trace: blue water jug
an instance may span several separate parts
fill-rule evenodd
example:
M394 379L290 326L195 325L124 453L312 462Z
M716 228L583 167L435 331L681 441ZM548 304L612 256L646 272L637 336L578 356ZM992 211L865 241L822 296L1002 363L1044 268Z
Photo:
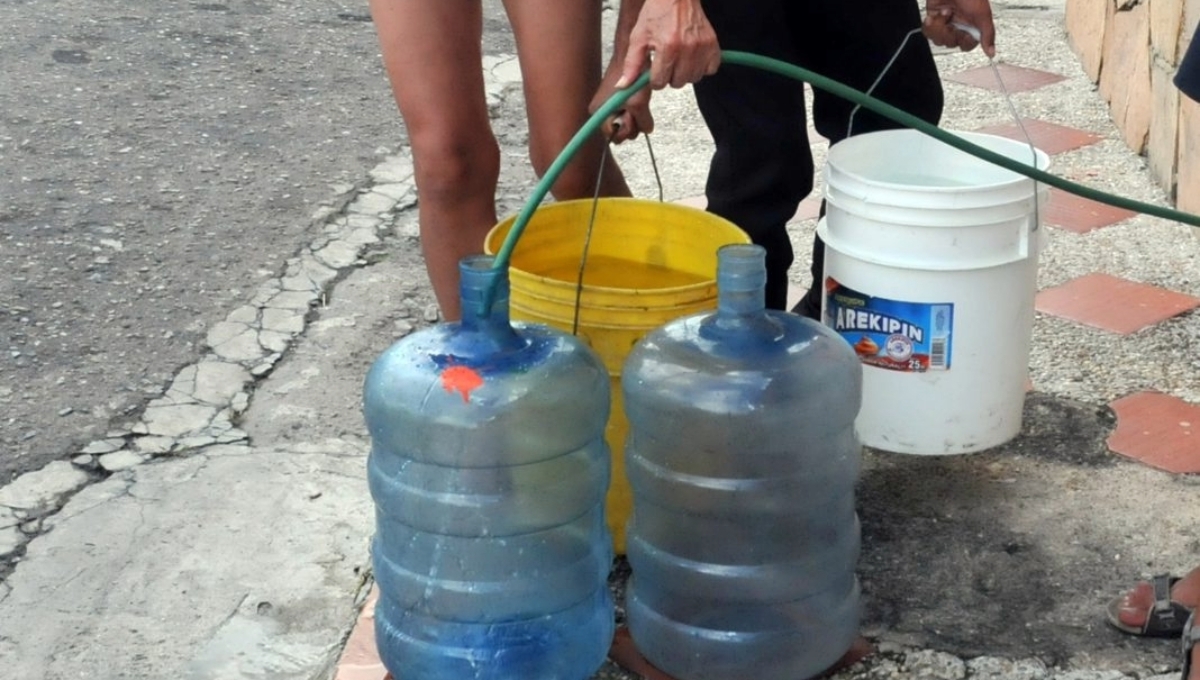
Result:
M718 310L676 320L649 334L633 349L624 366L622 389L630 430L626 447L626 467L635 499L627 545L632 574L626 602L629 630L639 650L652 664L681 680L797 680L814 676L835 663L850 647L858 635L860 596L855 570L860 536L853 491L861 465L861 447L853 426L861 401L861 366L852 348L832 330L800 316L764 309L765 251L756 245L731 245L718 250Z
M604 519L604 498L610 475L609 451L603 436L610 403L609 376L598 357L575 338L541 325L509 323L507 271L493 271L491 257L467 257L461 264L462 322L437 325L404 338L385 351L371 367L364 386L364 413L372 441L367 474L377 513L372 558L380 595L376 610L377 645L385 667L402 680L584 680L603 663L613 638L613 608L606 582L612 559L611 538ZM494 303L487 307L488 288L494 286Z

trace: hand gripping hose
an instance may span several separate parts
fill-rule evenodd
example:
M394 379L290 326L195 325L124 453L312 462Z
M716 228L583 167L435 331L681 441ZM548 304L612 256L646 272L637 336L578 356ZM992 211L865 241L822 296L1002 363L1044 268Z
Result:
M1200 227L1200 216L1170 208L1118 196L1076 183L979 146L886 103L834 80L790 63L751 53L736 51L721 51L722 65L739 65L763 70L804 82L852 102L985 161L1078 196L1111 206ZM528 201L517 216L494 261L494 269L507 268L514 248L529 220L563 170L586 140L596 133L605 120L617 112L630 97L648 84L650 75L646 71L628 88L618 91L595 112L568 143L535 187ZM484 299L485 308L489 307L494 299L490 289Z

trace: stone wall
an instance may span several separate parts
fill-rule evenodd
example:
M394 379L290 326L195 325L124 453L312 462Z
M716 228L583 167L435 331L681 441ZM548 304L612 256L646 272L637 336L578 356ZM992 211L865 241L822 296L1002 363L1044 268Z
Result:
M1066 0L1066 24L1071 43L1085 70L1109 105L1113 118L1131 148L1146 155L1154 176L1175 200L1179 208L1191 212L1200 212L1200 105L1179 93L1172 82L1178 64L1190 43L1200 18L1200 0Z

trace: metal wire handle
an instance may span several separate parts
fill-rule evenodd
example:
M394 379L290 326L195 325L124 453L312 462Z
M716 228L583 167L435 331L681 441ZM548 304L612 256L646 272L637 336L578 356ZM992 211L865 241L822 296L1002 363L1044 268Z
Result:
M573 314L572 335L578 335L583 287L583 282L591 240L594 229L605 168L609 158L611 145L620 128L619 124L614 122L613 129L604 147L602 154L596 179L591 211L587 228L577 276L575 300ZM654 154L649 134L642 134L645 139L658 190L659 203L664 201L664 195L662 181Z
M1037 168L1037 150L1026 128L1009 91L1004 82L995 58L988 56L989 64L1016 125L1022 134L1030 149L1032 157L1031 166ZM907 33L899 46L877 77L864 94L869 98L888 73L913 36L921 33L923 29L917 28ZM1033 209L1034 217L1032 231L1038 231L1041 222L1040 205L1038 198L1038 180L1032 177L1034 202ZM976 27L960 22L952 22L953 27L967 33L977 42L982 42L981 32ZM852 136L855 115L863 105L859 102L852 110L848 121L846 137Z

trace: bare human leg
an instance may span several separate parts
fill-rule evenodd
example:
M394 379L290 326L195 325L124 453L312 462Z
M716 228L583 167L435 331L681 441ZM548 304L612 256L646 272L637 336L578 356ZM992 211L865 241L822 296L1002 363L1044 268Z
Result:
M601 44L601 0L505 0L505 8L513 27L523 79L530 135L530 157L537 175L542 176L570 139L577 133L589 116L588 106L600 83L602 63ZM596 135L579 151L551 189L558 201L593 196L606 141ZM628 196L630 191L615 161L609 156L600 181L600 196Z
M1122 598L1118 611L1118 617L1121 623L1134 627L1142 626L1155 602L1153 587L1149 582L1140 582ZM1200 605L1200 566L1189 572L1171 587L1171 599L1193 609Z
M421 239L429 277L444 319L459 319L458 262L467 255L482 252L485 235L496 222L495 193L500 163L498 146L489 122L481 64L482 7L479 0L371 0L370 5L392 89L409 134L415 166Z

